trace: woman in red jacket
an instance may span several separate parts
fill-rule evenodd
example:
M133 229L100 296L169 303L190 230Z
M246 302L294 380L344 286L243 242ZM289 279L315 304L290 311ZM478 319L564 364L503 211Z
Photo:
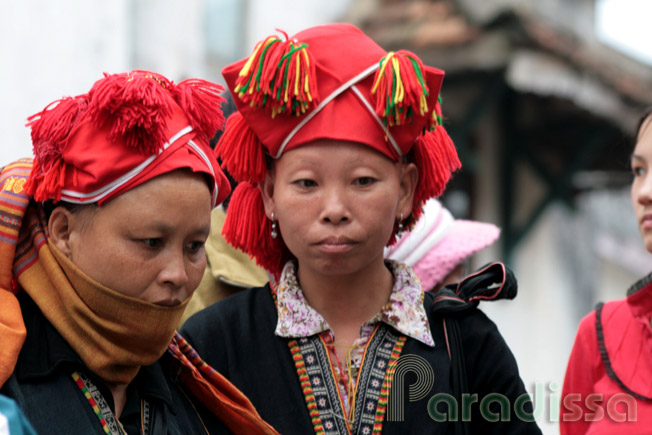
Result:
M631 286L625 299L601 304L581 321L568 364L562 395L560 426L562 435L629 433L643 434L652 431L652 328L650 323L652 316L652 273ZM631 197L640 232L647 251L652 252L652 111L648 110L641 118L637 132L636 144L631 159L632 178Z

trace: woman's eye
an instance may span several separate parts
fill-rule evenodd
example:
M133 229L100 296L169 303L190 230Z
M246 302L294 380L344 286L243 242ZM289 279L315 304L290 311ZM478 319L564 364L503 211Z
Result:
M203 242L196 241L198 242L191 242L188 246L190 252L192 253L196 253L198 252L204 247L205 243L205 242L201 241Z
M298 185L299 187L306 188L314 187L318 184L314 181L309 179L302 179L294 181L294 184Z
M632 167L632 172L634 175L635 176L641 176L645 174L645 172L644 168L639 166L634 166L636 167Z
M355 180L355 184L363 186L366 186L371 184L375 182L376 180L375 178L369 177L360 177Z
M147 247L152 248L157 248L161 246L162 246L162 239L158 238L149 238L145 239L142 239L142 241Z

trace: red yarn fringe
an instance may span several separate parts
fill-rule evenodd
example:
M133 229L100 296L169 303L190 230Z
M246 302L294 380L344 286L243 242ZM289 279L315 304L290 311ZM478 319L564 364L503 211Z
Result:
M434 130L426 133L418 138L413 148L414 157L419 173L419 179L415 193L414 204L410 222L405 223L410 226L422 214L422 204L430 198L437 197L441 195L453 172L461 168L461 163L459 159L453 142L442 125Z
M257 264L272 274L277 280L280 276L284 263L292 257L280 236L276 239L271 238L271 222L265 215L263 202L259 188L247 182L241 182L235 189L230 200L229 209L222 230L222 234L228 243L246 253L251 257L255 259Z
M172 113L173 101L166 89L173 84L163 77L147 72L135 71L127 74L105 75L104 79L98 81L89 92L91 103L89 107L89 115L96 123L100 127L110 119L109 139L116 140L122 138L130 148L145 155L151 155L158 151L159 147L167 141L165 123Z
M263 181L266 173L266 165L263 145L243 117L240 112L234 112L227 120L225 128L223 133L215 148L216 155L222 159L222 166L233 176L236 181L245 181L251 183L259 183Z
M40 112L29 117L27 126L31 127L31 134L33 146L33 152L35 157L31 172L25 187L27 194L33 196L36 201L44 201L52 198L57 201L60 199L63 182L65 178L66 165L62 158L62 154L65 148L68 135L77 123L79 118L87 111L88 103L86 94L74 98L69 97L53 102Z
M188 79L179 83L170 90L175 100L185 113L194 129L199 132L207 143L214 136L216 132L224 127L224 118L221 107L226 100L222 97L223 87L200 79Z

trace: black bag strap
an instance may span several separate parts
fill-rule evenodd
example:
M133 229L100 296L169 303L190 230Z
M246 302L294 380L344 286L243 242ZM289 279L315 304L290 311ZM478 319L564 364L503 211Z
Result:
M462 403L462 394L469 392L464 350L462 344L462 339L459 325L459 321L455 315L450 316L444 316L442 320L447 340L446 342L450 358L450 382L452 390L452 394L456 399L458 403ZM464 421L458 415L458 419L454 427L454 435L471 435L470 422Z
M517 284L513 272L502 263L490 263L463 279L460 283L447 286L439 290L435 295L430 310L441 319L446 337L446 343L450 359L450 383L453 396L457 399L457 403L462 403L462 395L469 392L467 371L461 331L459 315L467 310L475 309L481 300L513 299L517 292ZM458 418L454 428L454 435L471 435L470 422Z
M633 391L625 385L617 375L613 369L605 343L604 338L604 334L601 316L604 303L601 302L596 305L595 312L595 326L599 351L606 373L622 390L640 400L647 401L651 401L652 398L644 396Z

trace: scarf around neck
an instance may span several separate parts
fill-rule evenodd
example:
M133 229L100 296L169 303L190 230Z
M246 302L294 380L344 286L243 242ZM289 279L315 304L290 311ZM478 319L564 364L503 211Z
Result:
M136 375L140 366L152 364L160 358L166 350L188 301L173 307L161 306L123 295L98 283L78 268L53 243L49 242L40 249L38 267L33 267L21 276L21 284L46 317L80 357L89 369L105 381L113 383L129 383Z

